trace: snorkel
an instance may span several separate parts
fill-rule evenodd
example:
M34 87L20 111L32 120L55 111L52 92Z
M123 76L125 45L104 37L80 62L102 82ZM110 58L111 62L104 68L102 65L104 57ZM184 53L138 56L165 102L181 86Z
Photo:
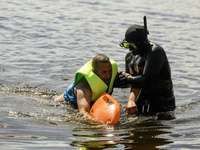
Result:
M145 42L147 45L148 41L147 34L149 34L147 30L147 20L145 15L143 18L144 23L145 35Z
M144 27L144 33L145 37L144 35L144 41L137 45L138 50L137 48L137 50L132 52L133 55L136 55L144 53L144 50L142 49L146 49L145 48L148 44L148 39L147 34L149 34L148 30L147 29L147 21L146 16L143 17ZM129 50L131 51L130 47Z

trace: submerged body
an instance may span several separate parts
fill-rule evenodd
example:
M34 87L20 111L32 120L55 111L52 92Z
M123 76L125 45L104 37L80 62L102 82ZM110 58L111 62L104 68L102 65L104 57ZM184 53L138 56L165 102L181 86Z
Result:
M136 103L139 113L142 113L142 110L145 105L148 105L149 112L159 112L170 111L175 109L175 99L173 91L173 86L171 78L171 72L169 63L165 52L162 47L154 43L150 42L149 43L146 48L143 52L137 55L133 55L130 51L126 56L126 72L132 75L133 76L129 81L133 87L142 89L140 96Z
M117 74L118 68L116 64L113 60L110 60L107 56L100 54L96 56L91 61L87 62L84 66L79 69L75 75L74 81L66 90L63 95L59 96L54 100L65 100L73 104L78 106L79 112L85 116L90 119L95 119L90 113L91 104L95 102L99 97L102 93L106 92L110 94L112 93L114 81Z
M175 109L175 99L173 91L173 85L171 77L171 71L168 59L164 50L160 45L154 43L149 41L147 37L149 33L147 29L146 16L144 18L144 26L136 25L131 25L127 30L125 34L125 38L119 46L130 49L125 58L126 68L126 73L130 73L130 76L125 75L127 79L127 82L131 84L131 92L128 101L126 109L126 113L129 114L153 113L171 111Z

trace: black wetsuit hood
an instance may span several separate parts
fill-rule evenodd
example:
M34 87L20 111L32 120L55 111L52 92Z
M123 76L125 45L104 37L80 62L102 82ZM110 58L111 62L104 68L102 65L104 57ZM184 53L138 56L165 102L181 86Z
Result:
M134 43L137 47L137 51L135 51L134 50L133 55L136 55L142 52L142 50L146 48L148 44L148 42L147 35L145 35L150 33L147 30L147 34L144 27L145 26L135 25L131 25L127 30L125 34L125 38L124 41L127 41L129 43ZM131 45L129 48L130 52L132 49Z
M136 25L131 25L127 30L125 34L125 39L126 41L136 43L145 41L145 37L146 38L144 26Z

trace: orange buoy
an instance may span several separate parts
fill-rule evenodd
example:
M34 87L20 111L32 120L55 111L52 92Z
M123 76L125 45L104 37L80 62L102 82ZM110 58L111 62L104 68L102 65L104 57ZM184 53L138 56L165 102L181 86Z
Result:
M102 121L107 125L113 125L118 123L120 117L121 111L120 105L119 104L113 97L106 93L103 93L96 101L93 105L90 111L90 114L94 116L97 120ZM112 104L108 103L108 99L109 100L113 103Z

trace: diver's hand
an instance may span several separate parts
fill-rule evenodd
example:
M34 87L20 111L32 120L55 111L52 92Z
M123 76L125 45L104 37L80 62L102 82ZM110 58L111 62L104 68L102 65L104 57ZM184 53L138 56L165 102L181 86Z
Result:
M130 87L129 81L128 80L128 76L130 76L130 75L122 71L119 71L116 76L114 84L114 87L118 87L125 88Z
M129 115L138 114L138 110L137 106L134 101L129 100L126 107L126 114Z

